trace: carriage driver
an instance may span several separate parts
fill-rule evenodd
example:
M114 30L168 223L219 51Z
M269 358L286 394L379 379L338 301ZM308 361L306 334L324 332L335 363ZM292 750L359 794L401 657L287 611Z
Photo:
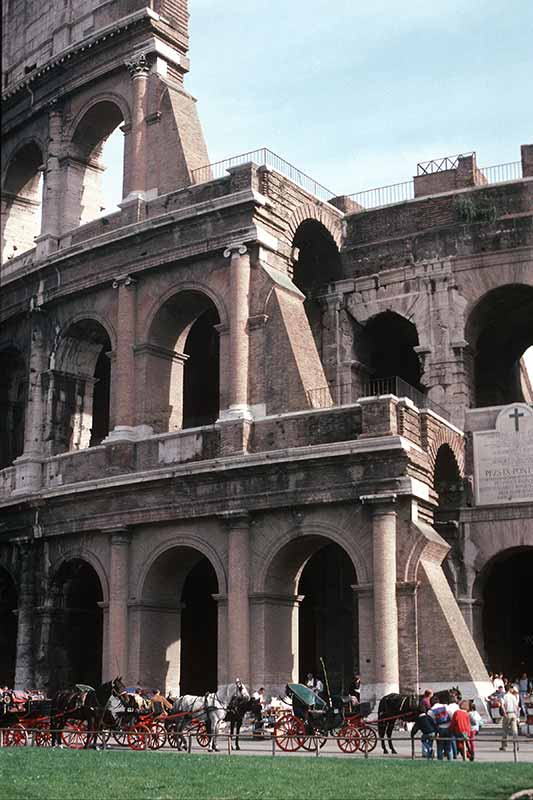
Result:
M151 705L154 713L160 716L165 715L166 717L168 710L172 709L172 704L161 694L159 689L156 689L153 695L150 700Z

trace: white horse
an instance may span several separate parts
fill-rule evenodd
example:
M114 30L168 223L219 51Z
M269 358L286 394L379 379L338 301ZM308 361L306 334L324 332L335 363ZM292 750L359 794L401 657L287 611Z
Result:
M182 730L188 718L194 717L205 722L210 739L208 750L217 750L216 739L221 725L225 719L229 704L234 696L239 696L249 699L250 695L247 688L241 682L239 687L235 682L226 686L219 687L215 693L211 692L203 696L184 695L174 700L172 709L169 713L170 718L174 714L184 715L177 718L177 728L178 732Z

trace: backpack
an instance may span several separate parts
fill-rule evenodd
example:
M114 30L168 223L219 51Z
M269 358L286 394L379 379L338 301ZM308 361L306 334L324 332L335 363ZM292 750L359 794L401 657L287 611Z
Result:
M446 706L442 705L432 709L432 714L434 718L437 725L438 726L446 725L450 722L450 718Z

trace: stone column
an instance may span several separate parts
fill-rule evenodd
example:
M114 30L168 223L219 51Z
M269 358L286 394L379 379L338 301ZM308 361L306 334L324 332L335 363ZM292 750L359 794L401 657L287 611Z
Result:
M16 488L13 494L23 494L38 491L42 484L44 406L45 399L43 395L43 375L47 369L47 363L46 340L44 328L44 314L38 308L31 311L31 345L28 369L28 385L24 431L24 453L13 462L16 467Z
M150 67L144 54L140 54L125 64L132 78L132 111L131 126L128 130L127 167L125 165L125 186L127 190L126 200L144 196L146 188L146 123L148 92L148 75Z
M44 171L44 185L42 207L42 216L41 233L36 240L38 257L43 257L56 250L61 233L63 199L62 192L61 149L63 119L61 106L56 100L49 103L49 121L48 156Z
M374 612L375 669L375 685L376 697L381 697L387 693L399 691L398 614L396 592L396 513L393 507L397 496L392 495L368 495L361 498L362 502L370 505L372 517L373 557L373 569L374 585L373 590Z
M110 587L107 640L108 650L108 656L106 661L110 676L120 675L125 677L127 672L128 640L128 569L130 534L126 528L119 528L106 532L110 533Z
M230 311L231 315L229 337L229 375L228 410L225 416L242 417L250 416L248 400L249 346L248 328L250 277L250 257L246 245L228 247L224 252L224 257L230 258Z
M20 576L18 596L17 619L17 637L15 683L14 688L19 689L33 688L34 676L33 641L33 630L35 605L34 590L34 570L32 546L30 542L24 542L19 545L20 563Z
M249 610L249 529L250 521L247 514L234 514L230 513L222 515L228 530L228 588L227 607L228 621L227 625L228 633L228 659L229 681L233 682L237 676L246 684L250 682L250 633Z

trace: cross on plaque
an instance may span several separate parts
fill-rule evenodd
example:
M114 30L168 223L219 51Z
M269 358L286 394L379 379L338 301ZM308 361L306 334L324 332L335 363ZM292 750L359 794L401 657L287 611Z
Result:
M519 418L525 416L523 412L521 413L519 412L517 408L514 408L512 413L509 416L510 419L514 419L515 425L515 432L519 432Z

